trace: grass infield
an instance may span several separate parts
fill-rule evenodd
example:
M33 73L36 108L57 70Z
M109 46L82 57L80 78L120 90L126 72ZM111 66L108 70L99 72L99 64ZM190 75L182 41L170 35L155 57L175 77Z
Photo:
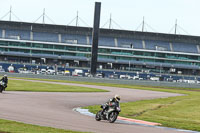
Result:
M119 84L97 83L73 81L53 80L39 79L32 79L35 80L42 80L46 81L63 82L74 83L87 84L105 86L120 87L134 89L139 89L157 91L168 92L185 94L185 96L181 96L165 98L138 101L134 102L125 103L121 103L121 106L122 112L120 112L120 116L137 119L143 120L160 123L164 126L168 127L184 129L198 131L200 131L200 103L199 105L200 97L200 88L184 88L162 87L140 86L127 85ZM86 107L84 108L88 108L91 112L96 113L100 108L99 104L94 106Z
M29 81L15 80L9 79L8 87L5 89L8 91L26 91L43 92L107 92L106 90L96 89L97 88L82 87L66 85L63 85L55 84L34 82Z
M37 125L26 124L19 122L12 121L8 120L4 120L0 119L0 133L85 133L87 132L82 132L74 131L59 129L48 127L37 126Z

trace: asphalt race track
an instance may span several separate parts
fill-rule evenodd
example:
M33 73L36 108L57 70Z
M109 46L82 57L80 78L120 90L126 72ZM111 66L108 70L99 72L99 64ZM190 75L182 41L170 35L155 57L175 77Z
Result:
M97 93L71 93L49 92L19 92L11 91L3 92L0 96L0 118L5 119L18 121L31 124L39 125L72 130L93 132L100 133L162 133L181 133L181 131L169 130L163 128L159 128L149 127L138 125L132 125L119 123L115 123L111 124L105 121L98 122L92 117L80 114L80 113L73 111L73 108L81 107L91 105L100 104L105 102L116 94L118 94L121 96L122 102L134 101L139 100L174 96L178 96L179 94L160 92L141 90L128 89L124 88L108 87L89 85L83 85L70 83L46 82L46 83L58 84L69 85L83 86L108 90L111 92ZM46 81L32 81L35 82L44 82Z

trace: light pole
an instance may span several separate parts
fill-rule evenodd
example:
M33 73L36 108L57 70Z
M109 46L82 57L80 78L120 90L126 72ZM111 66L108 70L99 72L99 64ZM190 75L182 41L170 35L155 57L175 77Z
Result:
M162 64L160 62L160 77L161 75L161 68Z

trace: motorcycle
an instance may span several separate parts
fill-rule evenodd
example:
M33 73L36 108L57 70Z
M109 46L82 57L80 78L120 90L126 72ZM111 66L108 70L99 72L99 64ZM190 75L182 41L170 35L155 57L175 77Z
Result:
M119 114L119 112L121 112L120 106L117 106L116 103L114 103L114 102L110 104L108 108L108 109L103 112L103 109L105 105L101 105L102 110L98 111L96 114L95 119L98 121L103 120L107 120L111 123L114 123L116 120Z
M0 92L1 94L4 90L5 92L5 83L2 81L0 81Z

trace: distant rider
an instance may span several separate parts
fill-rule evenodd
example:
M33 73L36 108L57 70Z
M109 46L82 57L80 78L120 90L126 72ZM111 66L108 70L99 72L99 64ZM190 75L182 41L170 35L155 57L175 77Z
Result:
M102 114L103 114L105 110L108 110L110 106L111 106L114 102L116 106L119 107L120 96L118 95L116 95L107 102L103 105L103 109Z
M4 91L6 87L7 89L8 80L7 75L4 75L0 81L4 82Z

